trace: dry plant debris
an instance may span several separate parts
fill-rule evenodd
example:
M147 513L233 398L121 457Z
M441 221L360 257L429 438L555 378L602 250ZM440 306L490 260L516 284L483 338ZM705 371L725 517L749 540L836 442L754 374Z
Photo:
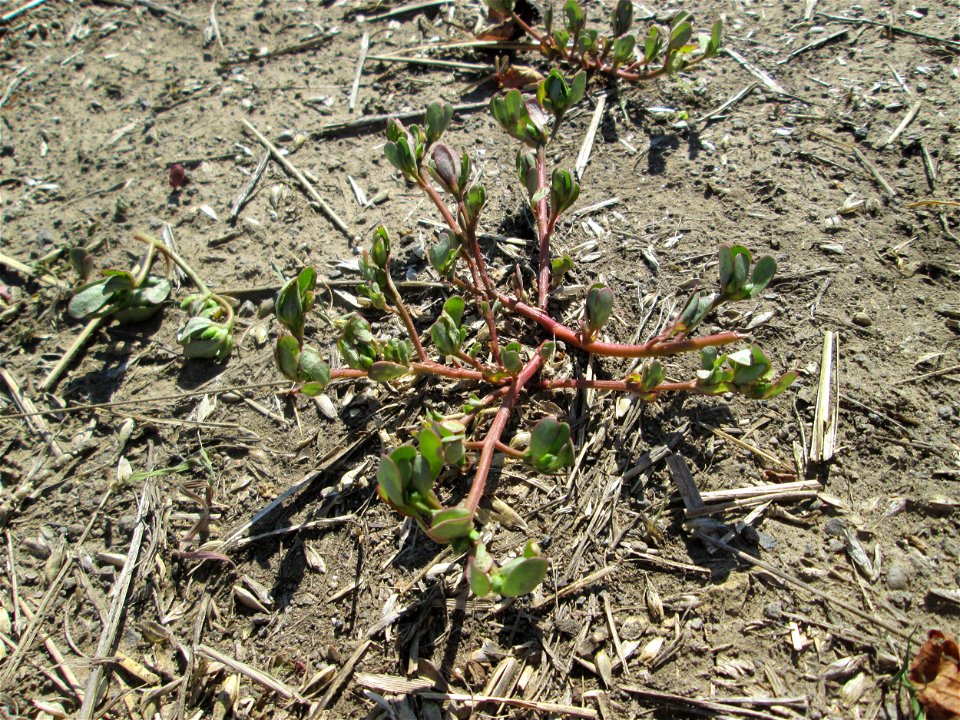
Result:
M954 720L960 716L960 652L955 638L938 630L931 630L912 661L907 677L928 720Z

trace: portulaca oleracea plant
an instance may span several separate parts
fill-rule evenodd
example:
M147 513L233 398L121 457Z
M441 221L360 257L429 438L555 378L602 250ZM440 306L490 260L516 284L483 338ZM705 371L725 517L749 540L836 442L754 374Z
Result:
M573 328L557 320L550 310L551 291L574 266L569 257L552 255L550 242L561 216L576 202L581 188L568 170L548 168L547 152L569 110L584 96L586 76L582 71L569 80L553 69L531 96L514 89L490 102L491 114L506 133L521 144L515 161L518 179L527 196L536 232L535 287L525 288L519 268L505 274L507 287L495 281L477 237L486 204L486 189L474 180L471 157L439 142L453 115L450 106L429 105L422 126L390 121L384 153L391 164L430 199L446 226L426 255L447 293L439 314L428 327L415 320L391 274L393 247L388 229L378 226L360 262L361 282L357 291L370 310L394 316L402 328L401 337L379 337L362 314L353 313L332 320L337 333L336 347L343 366L331 369L305 337L306 315L313 305L318 275L309 267L285 284L276 301L276 316L285 329L274 347L277 366L302 394L317 395L336 379L369 380L405 389L416 376L459 381L469 394L458 411L444 414L426 407L419 430L408 441L382 455L377 475L379 497L398 512L412 518L428 537L467 555L467 577L474 594L518 597L536 589L548 571L548 561L532 539L513 558L498 564L489 551L476 518L496 455L522 462L545 474L563 473L574 464L570 425L554 417L541 417L532 427L524 450L505 440L508 425L530 395L569 389L591 389L629 393L648 403L674 391L716 396L730 392L757 399L771 398L786 389L796 377L792 372L778 377L759 346L724 352L744 336L732 331L693 336L706 317L723 304L755 298L773 278L777 265L771 256L754 260L746 247L720 246L718 288L694 290L662 332L640 345L605 341L603 329L613 311L614 292L599 282L587 289L579 325ZM559 351L645 360L638 370L620 379L584 379L543 372ZM687 381L668 380L662 359L688 353L700 354L700 369ZM469 491L461 502L445 503L447 481L460 473L471 477Z

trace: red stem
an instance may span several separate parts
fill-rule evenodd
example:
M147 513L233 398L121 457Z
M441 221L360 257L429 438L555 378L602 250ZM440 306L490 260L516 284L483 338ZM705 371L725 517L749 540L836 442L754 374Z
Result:
M385 264L384 273L388 289L392 296L397 310L408 333L412 341L418 356L421 361L426 362L428 358L414 324L390 275L389 259Z
M495 444L495 450L517 459L523 459L526 455L521 451L505 444L501 441L497 441ZM466 442L466 447L471 450L482 449L484 443L477 441Z
M540 350L542 343L531 359L525 365L519 374L512 382L500 408L493 421L483 442L475 476L465 503L467 510L474 515L484 492L496 445L499 441L514 406L524 385L534 376L539 369L541 364Z
M551 228L548 221L548 204L545 196L537 204L535 210L539 239L538 305L544 312L548 307L549 296L550 264L550 242ZM537 185L537 193L546 187L546 163L545 146L541 145L537 149L536 161L538 178Z
M664 341L656 338L645 344L631 345L601 342L588 340L579 333L553 319L543 310L529 306L503 293L498 293L498 297L503 304L527 318L536 322L553 335L555 339L560 340L588 352L603 356L632 358L661 357L691 352L708 347L730 344L744 338L741 334L734 332L725 332L703 337Z
M539 44L544 38L537 32L520 17L516 13L511 11L511 18L521 26L526 33L535 39Z
M536 387L540 389L557 389L561 388L590 389L614 391L635 392L625 380L557 379L539 381ZM647 392L652 393L683 391L697 392L697 380L691 380L684 382L666 382L658 385Z
M468 254L472 255L479 274L487 293L488 307L496 297L496 289L487 271L485 262L482 256L476 234L476 226L468 220L463 201L459 200L458 205L459 211L465 225L468 245ZM485 311L481 310L487 324L489 335L489 345L497 366L503 368L495 319L491 308Z

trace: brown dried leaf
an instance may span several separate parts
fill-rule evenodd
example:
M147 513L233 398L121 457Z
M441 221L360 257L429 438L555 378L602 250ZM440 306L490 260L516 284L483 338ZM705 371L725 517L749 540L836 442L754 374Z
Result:
M926 641L920 648L910 668L908 677L916 691L918 700L925 710L928 720L955 720L960 717L960 651L954 638L938 630L930 630Z

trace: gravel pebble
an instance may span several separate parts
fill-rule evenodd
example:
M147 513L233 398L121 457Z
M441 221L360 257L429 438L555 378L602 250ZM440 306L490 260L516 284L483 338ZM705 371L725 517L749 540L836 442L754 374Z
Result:
M892 590L904 590L909 586L910 574L909 568L901 562L894 562L888 567L886 575L886 586Z

